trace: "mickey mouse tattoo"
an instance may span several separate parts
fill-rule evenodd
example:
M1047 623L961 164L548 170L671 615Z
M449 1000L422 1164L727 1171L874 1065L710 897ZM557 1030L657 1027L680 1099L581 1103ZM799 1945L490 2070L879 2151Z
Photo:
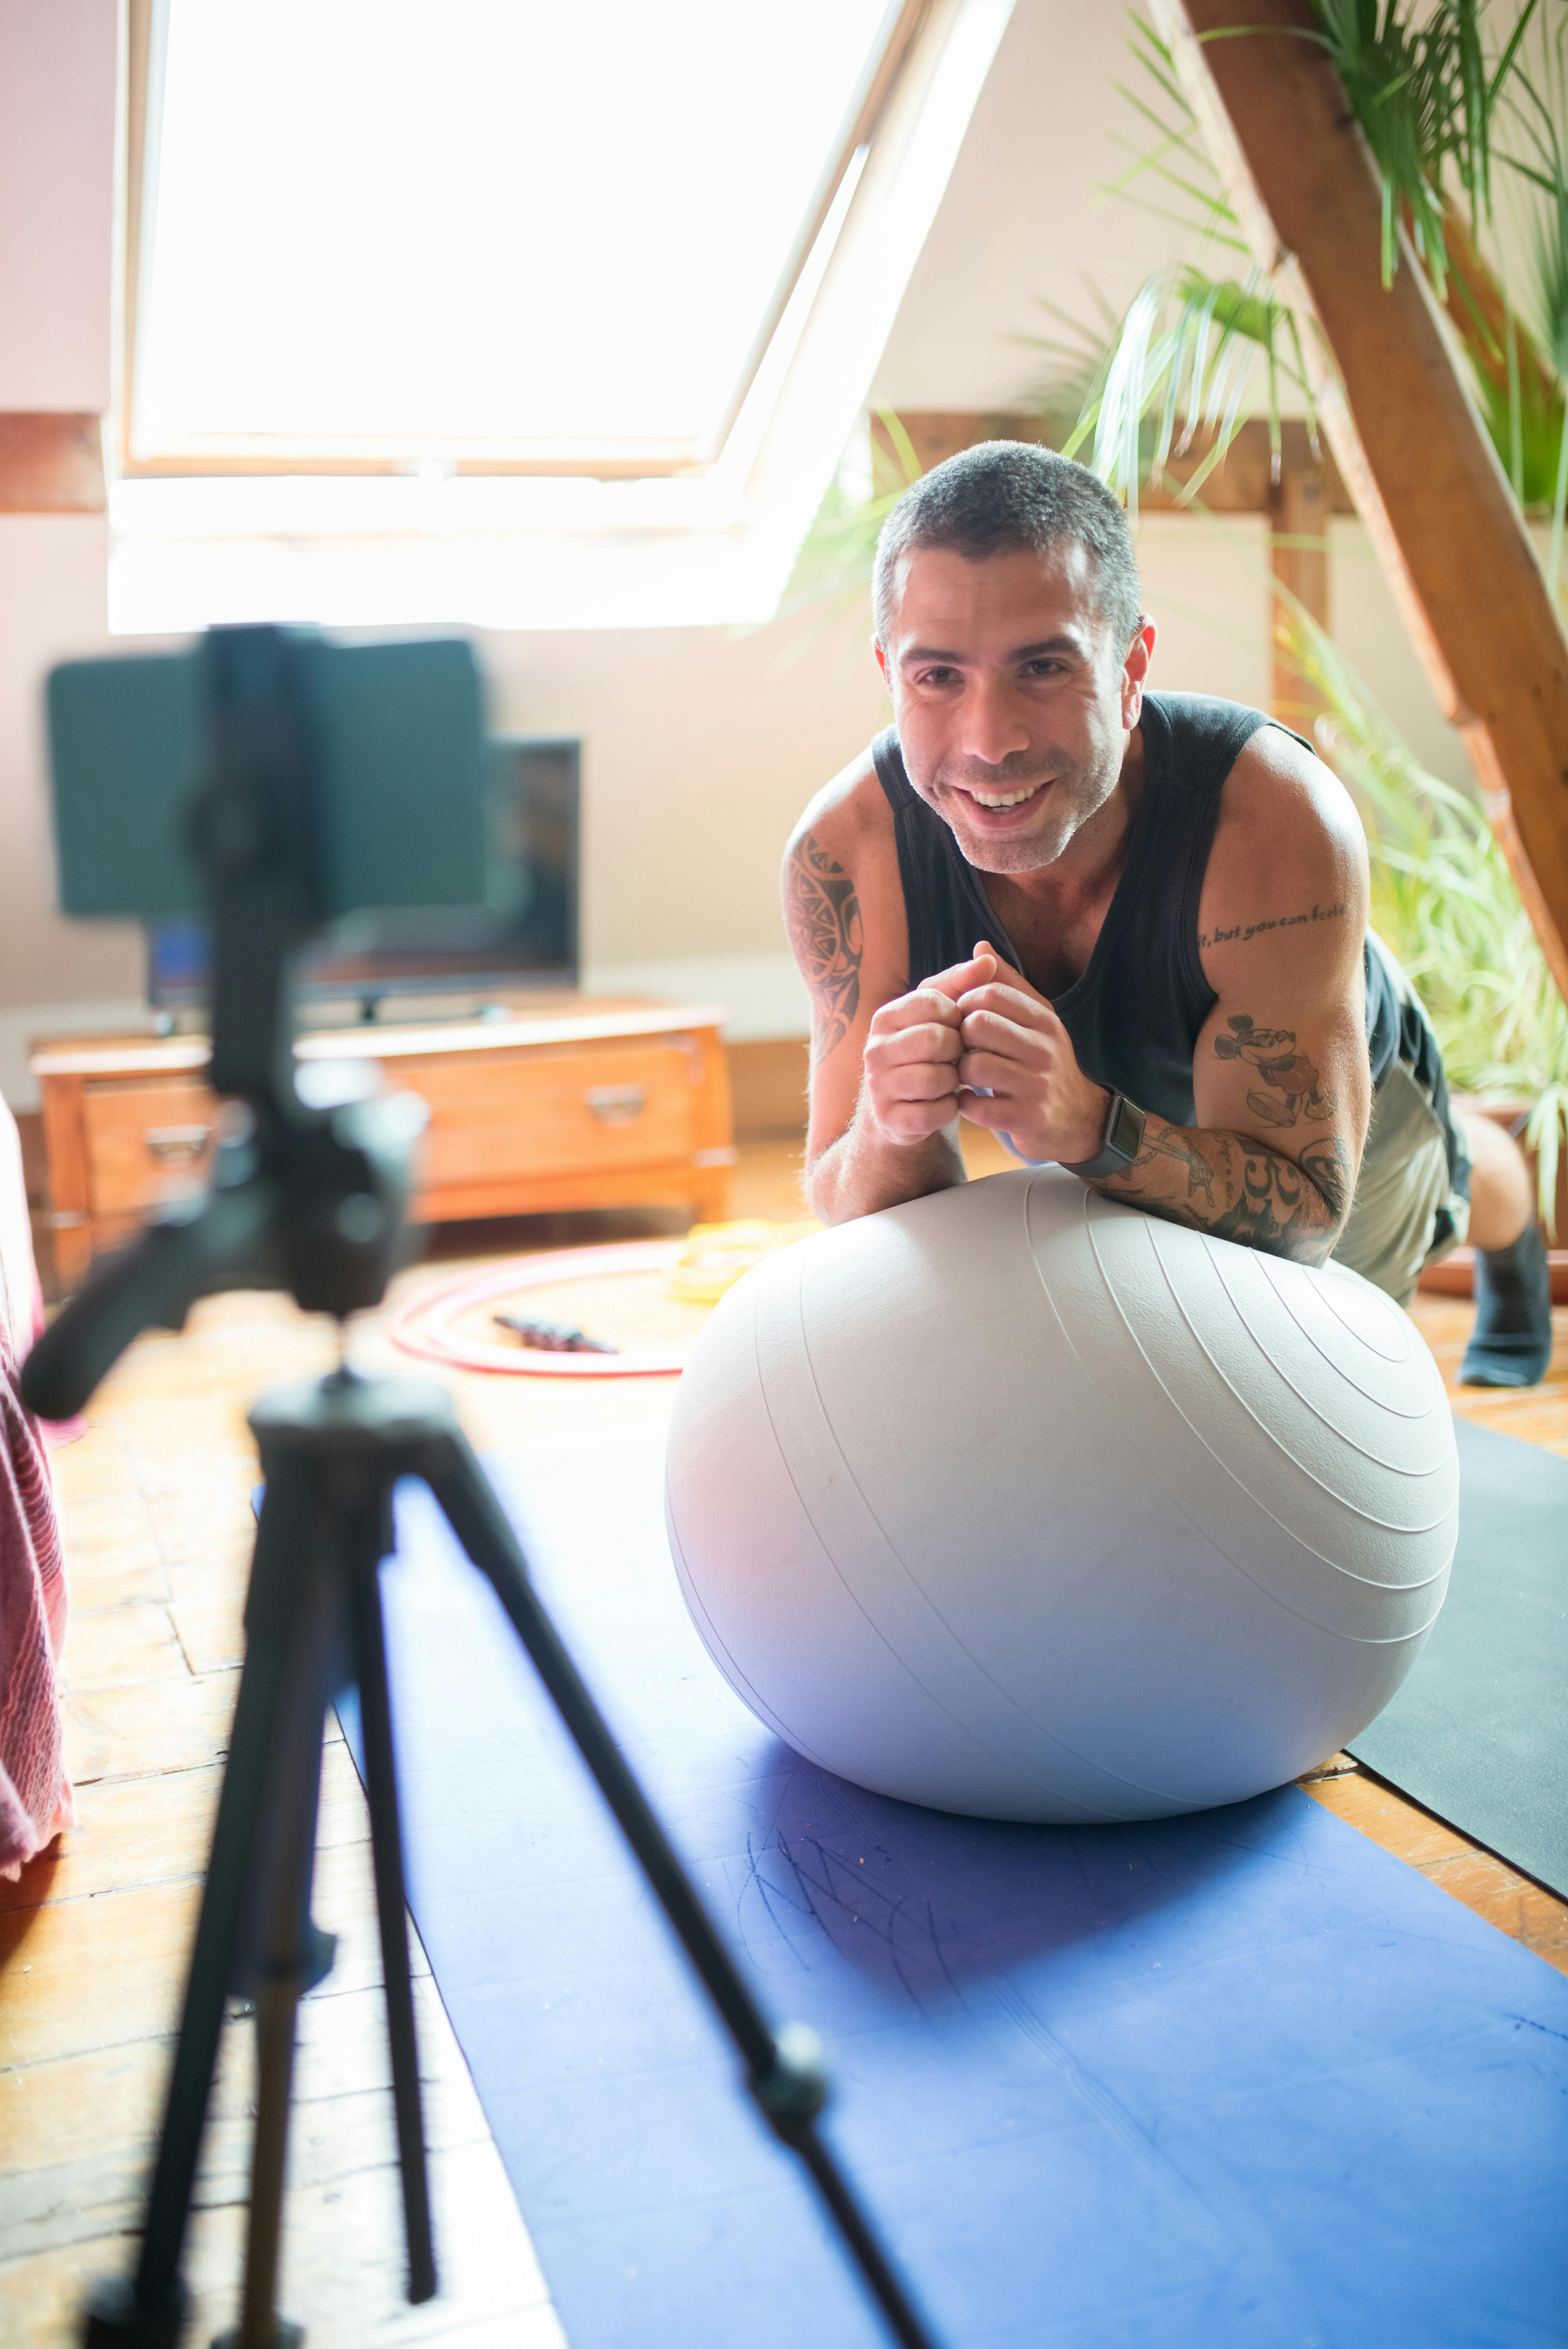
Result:
M1295 1030L1256 1027L1250 1015L1233 1015L1226 1022L1232 1033L1215 1036L1215 1054L1222 1060L1243 1060L1256 1069L1264 1084L1274 1090L1268 1093L1253 1088L1246 1094L1247 1105L1261 1121L1279 1128L1294 1126L1303 1115L1311 1123L1325 1123L1336 1115L1336 1094L1323 1087L1319 1071L1305 1054L1297 1050Z

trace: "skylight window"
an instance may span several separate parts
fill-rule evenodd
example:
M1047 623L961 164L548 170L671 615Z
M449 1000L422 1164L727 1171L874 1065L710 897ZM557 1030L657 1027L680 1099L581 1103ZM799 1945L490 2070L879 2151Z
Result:
M150 0L143 99L133 78L128 471L505 470L632 474L685 471L715 460L851 162L868 137L920 9L869 0Z

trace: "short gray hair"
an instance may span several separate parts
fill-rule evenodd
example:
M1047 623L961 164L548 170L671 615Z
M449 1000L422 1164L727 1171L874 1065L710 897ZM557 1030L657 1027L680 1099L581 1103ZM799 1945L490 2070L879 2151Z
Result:
M945 547L974 562L1023 548L1043 553L1066 541L1082 544L1093 566L1099 609L1123 650L1130 645L1142 614L1141 590L1129 523L1119 500L1088 468L1037 444L999 440L979 443L935 466L905 492L887 517L877 541L872 598L877 640L886 646L892 615L893 576L901 556L921 549Z

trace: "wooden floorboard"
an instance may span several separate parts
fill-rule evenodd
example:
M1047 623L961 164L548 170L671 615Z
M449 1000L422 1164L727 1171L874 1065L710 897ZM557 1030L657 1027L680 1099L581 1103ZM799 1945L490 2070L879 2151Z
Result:
M199 1306L184 1336L143 1338L98 1393L85 1437L56 1456L73 1597L66 1710L80 1826L0 1893L0 2338L9 2349L59 2349L75 2339L83 2283L130 2258L237 1685L256 1464L243 1413L262 1387L317 1374L335 1358L333 1333L275 1297L239 1294ZM365 1806L346 1750L335 1734L325 1755L317 1916L342 1938L335 1971L303 2006L282 2304L307 2323L312 2349L438 2343L458 2349L559 2349L561 2333L462 2058L421 1955L416 1984L444 2290L420 2311L403 2304L401 2239ZM1568 1906L1338 1756L1309 1793L1550 1962L1568 1971ZM246 2197L252 2033L239 2022L228 2026L192 2228L193 2344L232 2322ZM671 1381L502 1380L453 1372L459 1413L480 1450L589 1429L662 1424L673 1394ZM1456 1408L1502 1431L1568 1454L1568 1313L1548 1382L1524 1396L1454 1392ZM743 1145L734 1212L785 1219L799 1215L798 1142ZM619 1216L472 1231L467 1243L479 1252L677 1229L674 1219ZM1469 1327L1467 1305L1421 1299L1416 1316L1452 1383ZM447 1234L440 1260L401 1277L399 1299L459 1268L464 1236ZM355 1342L364 1361L407 1370L377 1320ZM976 1172L1003 1162L981 1135Z

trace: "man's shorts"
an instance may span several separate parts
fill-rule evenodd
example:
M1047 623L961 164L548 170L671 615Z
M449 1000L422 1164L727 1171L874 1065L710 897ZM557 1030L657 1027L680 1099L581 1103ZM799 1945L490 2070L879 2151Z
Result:
M1462 1134L1440 1090L1438 1098L1402 1056L1390 1065L1374 1095L1370 1123L1351 1210L1333 1258L1360 1274L1404 1306L1410 1301L1422 1270L1464 1240L1468 1229L1470 1163ZM1402 1007L1414 1007L1429 1038L1431 1025L1408 978L1380 939L1369 933L1370 945L1385 962ZM1440 1066L1434 1038L1432 1058Z

